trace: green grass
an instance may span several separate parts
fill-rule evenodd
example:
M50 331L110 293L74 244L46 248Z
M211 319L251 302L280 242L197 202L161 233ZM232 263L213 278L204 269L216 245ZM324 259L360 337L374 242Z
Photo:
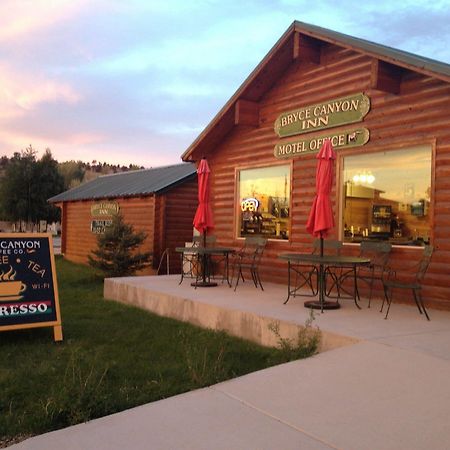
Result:
M0 445L29 436L64 427L192 390L284 362L293 357L280 350L267 348L217 332L203 329L173 320L159 317L143 310L102 299L103 281L94 277L89 267L72 264L58 257L57 268L64 342L54 343L52 328L46 328L1 332L0 340ZM314 353L316 349L313 345L308 353Z

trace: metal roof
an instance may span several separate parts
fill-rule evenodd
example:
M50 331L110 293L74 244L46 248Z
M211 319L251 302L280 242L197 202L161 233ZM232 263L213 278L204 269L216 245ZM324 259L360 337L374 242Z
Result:
M53 203L57 202L109 198L126 197L159 193L183 182L196 174L196 164L188 163L174 165L119 173L101 176L89 182L80 185L74 188L52 197L48 201Z

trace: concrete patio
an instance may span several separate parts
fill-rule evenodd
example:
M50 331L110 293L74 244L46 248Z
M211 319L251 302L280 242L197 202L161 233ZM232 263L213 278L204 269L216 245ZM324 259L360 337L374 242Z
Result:
M420 315L415 306L393 304L388 320L379 312L380 303L375 301L369 310L365 299L359 311L351 300L343 300L341 309L317 314L314 324L320 328L325 338L323 352L313 357L271 368L200 390L184 394L62 430L29 439L10 448L39 450L140 449L366 449L449 449L450 438L450 312L429 310L431 321ZM110 279L105 284L105 297L117 299L201 325L224 329L269 345L275 338L266 325L277 320L285 333L295 333L298 325L303 325L308 316L301 297L294 298L285 306L286 286L265 283L263 292L247 282L235 292L224 284L213 288L193 289L187 280L179 286L177 276Z

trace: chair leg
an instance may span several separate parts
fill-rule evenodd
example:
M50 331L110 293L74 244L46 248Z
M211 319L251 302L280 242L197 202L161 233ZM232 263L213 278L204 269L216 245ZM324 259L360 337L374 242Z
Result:
M237 279L236 277L236 282L234 290L235 292L239 283L240 278L242 277L243 282L245 281L243 275L241 266L239 266L238 270Z
M369 309L371 305L371 301L373 290L373 286L374 280L375 279L371 278L370 283L369 296L368 307Z
M420 313L422 314L422 309L428 321L430 321L430 319L424 305L420 292L416 292L416 289L413 289L413 293L415 301L418 307Z
M385 319L387 319L389 312L392 300L392 289L391 292L391 296L389 299L389 290L385 285L384 287L384 291L385 297L383 300L383 302L380 311L381 313L383 310L383 309L385 301L387 302L387 309L385 317Z
M416 293L416 291L413 287L412 290L412 291L415 303L418 309L420 314L423 314L423 312L418 300Z
M261 288L263 292L264 290L259 274L259 273L257 269L255 269L255 277L257 281L256 288L258 283Z
M254 268L251 268L250 271L252 279L253 282L256 288L258 287L258 282L256 276L256 274Z

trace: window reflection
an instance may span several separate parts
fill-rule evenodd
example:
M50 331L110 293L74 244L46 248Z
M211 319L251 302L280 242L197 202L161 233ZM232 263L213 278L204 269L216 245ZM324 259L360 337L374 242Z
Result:
M431 186L431 149L428 145L403 150L391 151L344 157L344 194L343 217L344 240L348 242L359 242L364 239L375 239L390 240L393 244L406 245L421 245L429 242L430 230L430 220L429 213Z
M290 213L289 209L290 197L290 166L275 166L269 167L243 170L239 171L239 236L243 237L253 235L259 235L267 238L282 239L288 239L289 231Z

